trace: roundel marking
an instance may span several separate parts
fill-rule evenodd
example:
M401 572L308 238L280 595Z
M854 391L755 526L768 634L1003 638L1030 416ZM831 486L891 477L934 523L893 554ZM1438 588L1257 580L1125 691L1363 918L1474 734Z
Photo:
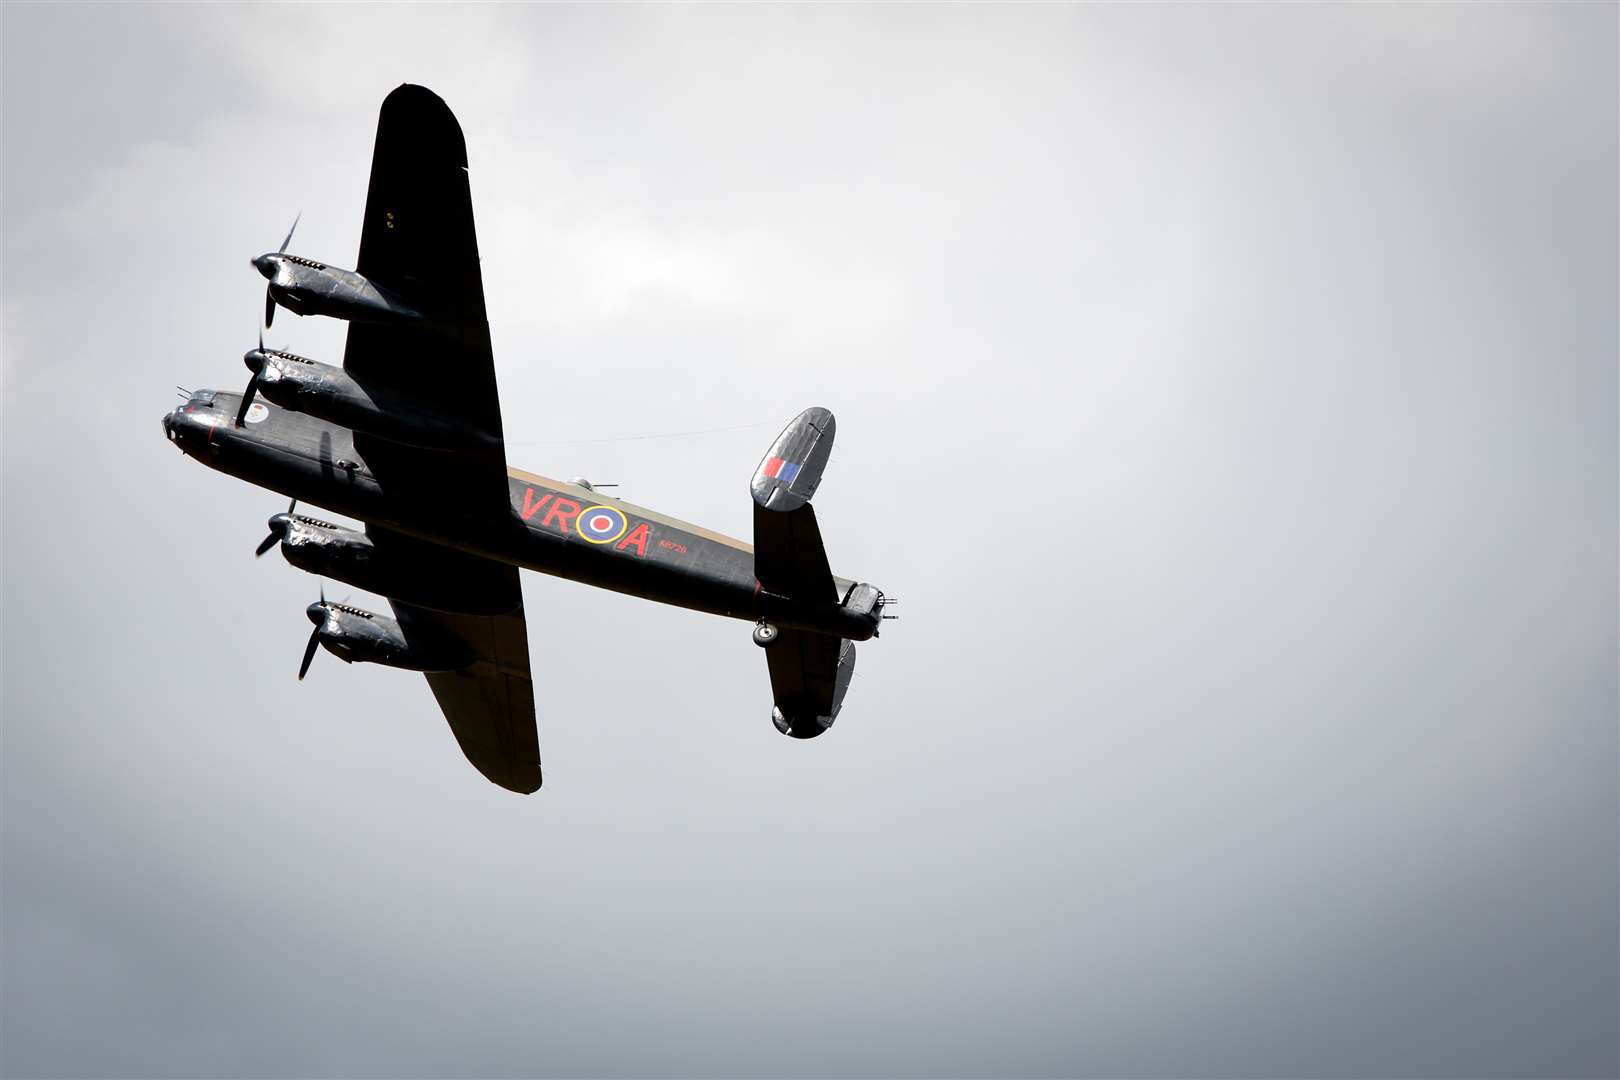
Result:
M255 424L261 422L268 416L269 412L268 408L263 403L255 402L249 406L244 419L248 424Z
M615 508L595 504L581 512L576 520L579 535L590 543L604 544L616 541L625 533L628 527L628 522L624 514Z

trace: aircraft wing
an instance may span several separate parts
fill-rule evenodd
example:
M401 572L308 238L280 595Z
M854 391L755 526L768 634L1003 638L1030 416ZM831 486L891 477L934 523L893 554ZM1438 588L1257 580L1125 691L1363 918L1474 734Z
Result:
M409 558L421 571L464 596L468 610L500 614L463 614L435 610L388 598L407 641L415 634L441 641L448 637L464 647L472 661L458 671L427 673L426 678L464 755L490 782L519 793L532 793L542 784L525 620L517 567L479 559L369 524L366 532L378 549Z
M465 141L456 119L442 99L423 87L405 84L391 92L381 106L356 271L400 295L428 317L419 322L350 323L343 364L349 374L379 398L402 401L483 436L459 451L422 450L356 431L354 448L387 494L431 508L444 520L506 517L510 514L501 420L469 187ZM407 562L459 600L453 613L388 598L404 635L459 642L471 661L458 671L427 673L427 680L465 756L485 777L501 787L526 794L539 788L541 780L531 676L518 570L372 525L366 531L378 549Z
M376 393L406 400L483 435L486 448L452 453L416 449L357 433L356 448L379 483L391 493L436 502L447 512L478 515L506 512L507 494L502 428L470 194L465 143L459 124L443 100L423 87L405 83L389 94L381 107L356 270L364 276L399 293L429 316L423 323L350 323L343 365L351 376Z

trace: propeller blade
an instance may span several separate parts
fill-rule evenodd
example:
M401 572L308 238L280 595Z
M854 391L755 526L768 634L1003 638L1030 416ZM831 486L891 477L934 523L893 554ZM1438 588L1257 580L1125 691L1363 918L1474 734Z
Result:
M286 237L278 250L278 254L284 254L288 247L301 217L301 211L299 211Z
M285 538L295 512L297 500L295 496L289 503L286 513L272 516L269 520L269 533L266 537L258 546L255 551L256 558L261 557L279 541Z
M276 307L276 301L268 286L265 301L265 307L264 326L269 328L273 323L273 318Z
M320 626L318 624L309 638L298 673L298 680L302 681L307 673L319 643Z
M239 428L243 426L248 411L252 404L258 388L259 375L256 371L252 375L243 395L241 404L235 420L235 426Z

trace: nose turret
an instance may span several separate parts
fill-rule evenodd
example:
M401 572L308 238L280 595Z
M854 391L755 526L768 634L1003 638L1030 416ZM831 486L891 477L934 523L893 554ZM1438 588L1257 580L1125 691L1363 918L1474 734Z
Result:
M164 414L161 421L165 437L186 452L212 444L215 431L221 420L217 407L217 397L213 391L198 391L184 404Z

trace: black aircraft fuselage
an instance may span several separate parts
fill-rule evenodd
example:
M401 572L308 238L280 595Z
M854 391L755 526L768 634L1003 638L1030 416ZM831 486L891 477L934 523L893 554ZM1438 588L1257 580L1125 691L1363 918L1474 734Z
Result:
M390 496L367 467L350 429L283 408L255 403L240 427L234 421L242 395L224 391L200 391L162 418L165 434L180 450L209 467L299 500L472 555L689 609L860 641L872 638L880 625L882 603L877 589L839 578L837 603L803 602L770 593L756 580L753 547L738 540L614 499L582 486L508 469L505 502L447 512L443 506ZM401 598L412 599L408 567L397 576L375 562L362 533L300 516L282 523L284 551L304 569ZM416 599L439 610L458 610L455 596L431 596L432 582L419 582Z

